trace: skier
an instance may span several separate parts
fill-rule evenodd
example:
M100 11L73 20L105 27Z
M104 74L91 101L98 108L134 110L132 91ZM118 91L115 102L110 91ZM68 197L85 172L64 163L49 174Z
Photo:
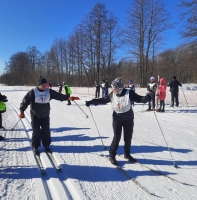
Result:
M150 78L150 83L147 84L147 88L148 92L147 95L148 93L151 97L151 102L149 102L147 111L155 110L155 94L157 87L156 83L155 82L155 78L153 77ZM151 106L152 104L152 108L151 110Z
M104 98L106 94L106 85L105 80L102 80L101 89L102 87L102 98Z
M109 95L108 94L108 87L109 89L108 79L106 79L105 82L106 85L105 96Z
M57 100L61 101L65 101L69 99L69 95L64 95L51 89L45 87L47 82L45 78L41 76L40 76L37 82L37 87L33 89L30 90L24 97L21 104L20 105L20 112L19 117L21 118L25 118L25 116L24 112L28 106L29 104L30 106L31 122L33 132L32 137L32 146L34 154L37 155L39 154L38 149L40 145L41 140L42 140L42 144L45 148L46 151L51 152L50 147L49 147L51 143L49 115L50 115L50 100L54 99Z
M101 87L96 79L95 84L96 89L95 92L95 98L99 98L100 96L100 87Z
M68 86L69 85L64 82L63 83L64 91L64 95L68 95L70 98L70 96L72 93L71 88ZM71 105L71 102L68 98L68 104L66 105Z
M59 88L58 92L61 93L62 93L62 83L61 85L60 81L58 81L58 88Z
M129 80L129 84L128 87L129 89L134 91L135 93L135 85L134 85L132 80ZM134 101L132 101L131 104L134 108Z
M151 100L151 96L140 96L137 94L132 90L130 90L123 88L123 83L121 78L117 78L113 80L111 84L112 88L112 92L107 95L106 97L97 99L93 99L89 101L86 102L86 106L90 106L92 104L96 105L101 104L105 104L111 102L111 106L113 110L113 124L114 136L111 144L109 154L110 152L110 160L112 164L117 165L118 165L116 158L115 158L121 136L122 128L123 126L124 132L124 143L125 141L124 150L124 157L130 161L132 162L136 162L136 159L131 156L130 153L130 149L133 131L134 122L133 124L134 116L134 114L131 105L131 101L136 101L134 102L141 103L141 102L145 103Z
M171 103L170 107L173 107L174 105L174 98L175 100L177 108L179 105L178 92L179 94L179 86L183 87L182 86L182 85L177 79L176 81L176 76L173 76L173 80L169 83L171 95Z
M2 113L6 112L6 105L7 104L3 103L9 101L7 100L7 96L3 95L0 93L0 130L6 129L2 126ZM0 136L0 141L4 139L4 137L2 136Z
M160 107L158 111L161 112L165 112L165 105L166 91L166 80L164 78L160 78L159 83L159 87L158 94L157 94L159 98L160 102Z

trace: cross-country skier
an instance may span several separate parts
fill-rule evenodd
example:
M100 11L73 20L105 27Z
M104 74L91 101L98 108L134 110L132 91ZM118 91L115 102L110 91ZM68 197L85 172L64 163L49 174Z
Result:
M51 143L50 128L50 117L49 119L50 111L50 100L54 99L57 100L61 101L65 101L69 99L69 95L64 95L61 93L57 92L54 90L47 88L46 87L47 80L44 77L40 76L37 82L37 87L33 89L30 90L24 97L21 104L20 105L20 113L19 117L21 118L25 118L24 112L28 106L29 104L30 106L31 122L33 132L32 137L32 147L35 155L38 155L38 148L42 140L42 145L44 146L46 151L51 152L50 148L49 147Z
M67 85L64 81L63 83L64 91L64 95L68 95L70 98L70 96L72 93L72 91L68 84ZM66 105L71 105L71 102L68 98L68 104Z
M111 102L111 106L113 110L113 124L114 136L111 144L109 154L110 152L110 160L112 164L117 165L118 165L116 158L115 158L121 136L122 128L124 129L124 143L125 141L124 150L124 157L130 161L132 162L136 162L136 159L131 156L130 153L130 149L133 131L134 122L133 124L134 116L134 114L131 105L131 101L133 101L137 103L145 103L151 100L151 98L149 95L145 96L140 96L137 94L132 90L130 90L123 88L123 83L121 78L115 78L117 79L113 80L111 84L112 88L112 92L107 95L106 97L97 99L93 99L89 101L86 102L86 106L90 106L92 104L96 105L101 104L105 104Z
M147 111L155 110L155 94L157 87L156 83L155 82L155 77L151 77L150 79L150 83L147 84L147 87L148 93L151 97L151 102L149 102ZM152 105L152 109L151 107Z
M4 102L5 102L9 101L7 100L7 96L3 95L0 93L0 130L6 129L2 126L2 113L6 112L6 106ZM0 136L0 141L4 139L4 137L2 136Z
M173 76L173 80L169 83L171 95L171 103L170 107L173 107L174 105L174 99L177 107L179 106L178 92L179 94L179 86L182 87L182 85L176 78L176 76Z
M96 89L95 92L95 98L99 98L100 96L100 89L101 87L97 80L96 79L94 85Z

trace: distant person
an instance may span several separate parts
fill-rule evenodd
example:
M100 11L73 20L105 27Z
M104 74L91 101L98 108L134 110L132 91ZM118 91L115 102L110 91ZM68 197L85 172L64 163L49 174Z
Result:
M113 111L113 130L114 134L109 153L110 153L110 160L112 164L117 165L118 165L116 158L115 158L121 137L122 129L124 130L124 158L129 160L131 162L136 162L136 159L131 156L130 153L131 142L133 133L134 119L134 114L131 105L130 101L134 101L137 103L145 103L151 100L151 96L141 96L135 93L134 91L123 88L123 83L121 78L117 78L113 80L111 84L112 88L112 92L107 95L106 97L97 99L93 99L89 101L86 101L86 106L90 106L91 104L95 105L104 104L111 102L111 106ZM104 120L106 120L105 117Z
M62 85L59 80L58 84L58 88L59 88L58 92L62 93Z
M131 90L133 90L135 93L135 85L134 85L132 80L129 80L128 88ZM131 104L134 108L134 101L132 101Z
M35 156L39 154L38 149L38 148L41 144L42 140L42 144L47 152L51 152L50 147L49 147L51 143L50 120L50 100L55 99L53 100L66 101L69 99L69 95L64 95L54 90L47 88L46 87L47 80L44 77L40 76L37 82L37 87L30 90L24 97L20 105L20 113L19 117L21 118L25 118L25 116L24 112L30 104L31 123L33 132L32 137L32 148Z
M97 80L95 82L95 89L96 87L95 94L95 98L99 98L100 96L100 89L101 87Z
M105 80L102 80L101 86L102 90L102 97L103 99L106 95L106 85Z
M161 112L165 112L165 105L166 91L166 80L164 78L160 78L159 82L158 97L160 101L160 107L158 111Z
M105 80L106 87L105 96L109 95L108 94L108 87L109 89L108 79Z
M150 79L150 83L147 84L147 87L148 93L151 97L151 102L149 102L147 111L155 110L155 94L157 87L157 86L155 82L155 77L151 77Z
M182 87L182 85L177 79L176 81L176 76L173 76L173 78L171 82L169 83L171 95L171 103L170 107L173 107L174 105L174 99L176 103L177 108L179 105L179 100L178 96L179 90L179 86Z
M0 93L0 130L4 130L5 129L2 124L2 113L6 112L6 105L7 104L3 103L9 101L7 100L7 96L3 95ZM0 141L4 139L4 137L2 136L0 136Z
M64 91L64 95L68 95L70 98L70 96L72 93L71 88L68 86L69 85L64 82L63 83ZM68 100L68 104L66 105L71 105L71 102L69 98Z

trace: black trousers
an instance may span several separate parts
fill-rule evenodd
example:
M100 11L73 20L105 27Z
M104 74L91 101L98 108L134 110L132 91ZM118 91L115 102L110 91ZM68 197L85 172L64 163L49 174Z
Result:
M98 89L96 89L95 94L95 98L99 98L100 96L100 88Z
M134 124L133 119L131 119L129 120L119 121L113 120L113 124L114 136L111 144L109 154L110 152L110 157L115 157L119 144L121 137L122 129L123 127L124 135L124 143L125 141L124 148L124 154L126 155L130 155L130 151L131 143L133 132L133 128Z
M50 120L49 116L42 118L40 118L36 115L31 115L31 123L33 131L32 138L32 146L36 146L37 147L41 145L41 140L43 145L44 146L49 146L51 143L50 125L49 119Z
M148 108L151 109L152 106L152 109L155 109L155 93L153 93L149 96L151 96L151 102L148 103L149 108L148 106Z
M160 100L160 110L163 110L161 109L165 110L165 101L164 100Z
M177 107L179 104L178 95L178 91L176 92L171 92L171 106L174 106L174 99Z
M71 105L71 102L68 98L68 104L66 105ZM70 94L68 94L68 97L70 97Z

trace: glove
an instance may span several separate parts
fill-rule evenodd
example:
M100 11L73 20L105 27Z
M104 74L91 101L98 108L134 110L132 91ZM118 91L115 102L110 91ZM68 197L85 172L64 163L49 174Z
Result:
M75 97L69 97L69 100L74 101L75 99Z
M92 104L93 104L92 100L90 101L86 101L86 106L88 107Z
M19 115L19 118L22 118L20 119L25 118L24 110L23 112L22 109Z
M74 96L70 97L69 96L69 100L73 101L76 100L80 100L80 98L78 97L72 97Z

